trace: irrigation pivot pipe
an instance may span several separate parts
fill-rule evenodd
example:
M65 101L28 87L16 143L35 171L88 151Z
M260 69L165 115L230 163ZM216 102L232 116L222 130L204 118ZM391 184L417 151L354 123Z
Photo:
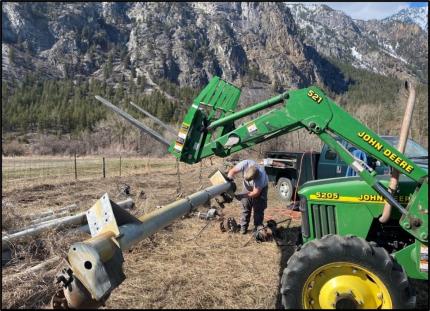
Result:
M45 221L41 223L34 224L20 231L9 234L2 236L2 249L7 248L9 244L15 241L20 238L33 236L53 228L58 228L68 226L84 225L87 223L86 212L82 212L75 215L67 216L59 218L50 219ZM129 198L116 204L121 208L130 209L134 204L131 198Z
M57 219L61 217L70 216L70 212L68 211L62 211L62 212L44 217L35 219L31 221L31 225L34 225L45 222L49 220L52 220Z
M59 209L53 210L52 209L45 212L38 213L34 213L27 216L32 220L40 219L44 217L51 216L59 214L66 212L72 212L78 209L78 207L76 204L73 204L66 206Z
M2 239L2 249L19 238L33 236L38 234L44 231L46 231L52 228L58 228L64 226L70 226L83 224L86 222L85 213L80 213L76 215L63 217L58 219L49 220L32 226L30 226L25 229L18 232L3 236Z
M409 91L409 95L402 124L401 127L399 140L397 148L401 153L404 153L408 137L408 134L412 117L415 102L415 98L416 94L414 86L410 82L406 81L405 88ZM399 172L393 168L389 185L388 190L392 195L396 191L398 184ZM383 223L387 222L390 217L391 211L391 207L390 203L386 202L384 206L382 214L379 219L380 222Z
M120 227L121 236L117 240L122 250L130 249L136 243L158 231L170 224L175 220L187 214L195 207L203 205L216 196L220 195L221 193L228 192L231 188L231 183L226 183L224 184L212 186L201 191L195 193L183 199L181 199L154 211L139 218L140 222L135 222L126 224Z
M51 302L53 308L95 308L103 305L110 295L113 289L119 286L125 279L123 268L123 252L145 238L167 226L176 220L192 211L192 209L208 202L213 198L224 193L234 193L236 187L234 183L225 181L197 192L154 211L139 218L135 217L122 209L118 209L115 203L109 200L107 194L103 195L87 213L88 223L92 237L84 242L78 242L71 245L66 260L64 261L65 267L57 277L57 282L63 286L54 296Z

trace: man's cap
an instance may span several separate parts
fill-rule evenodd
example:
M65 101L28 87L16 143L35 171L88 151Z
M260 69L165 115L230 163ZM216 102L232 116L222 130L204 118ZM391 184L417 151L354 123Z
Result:
M259 172L256 166L257 165L252 165L245 171L244 178L247 182L248 181L255 179L258 176Z

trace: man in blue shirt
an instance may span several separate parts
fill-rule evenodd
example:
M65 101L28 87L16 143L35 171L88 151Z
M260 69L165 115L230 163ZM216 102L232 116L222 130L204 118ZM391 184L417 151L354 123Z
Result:
M254 160L243 160L230 169L228 173L228 178L231 179L237 174L241 172L243 175L244 182L243 183L245 191L236 197L242 202L242 214L240 222L242 234L246 234L250 220L252 209L254 212L254 231L259 226L263 225L264 215L264 211L267 206L268 177L263 167L259 166Z

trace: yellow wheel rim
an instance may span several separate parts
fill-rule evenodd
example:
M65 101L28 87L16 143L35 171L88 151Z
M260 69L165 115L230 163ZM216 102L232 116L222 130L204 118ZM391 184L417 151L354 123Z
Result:
M392 300L386 287L378 276L361 266L347 262L335 262L320 267L310 275L304 285L302 293L302 304L305 309L392 309Z

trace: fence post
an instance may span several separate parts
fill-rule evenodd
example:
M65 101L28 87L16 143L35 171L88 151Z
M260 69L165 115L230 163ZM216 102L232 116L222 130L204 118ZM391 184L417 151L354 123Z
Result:
M105 178L105 157L103 157L103 178Z
M74 153L74 166L75 180L77 180L77 166L76 153Z
M146 172L147 174L150 173L150 160L149 155L146 162Z
M120 159L119 166L119 175L121 178L121 155L120 157L119 161Z

